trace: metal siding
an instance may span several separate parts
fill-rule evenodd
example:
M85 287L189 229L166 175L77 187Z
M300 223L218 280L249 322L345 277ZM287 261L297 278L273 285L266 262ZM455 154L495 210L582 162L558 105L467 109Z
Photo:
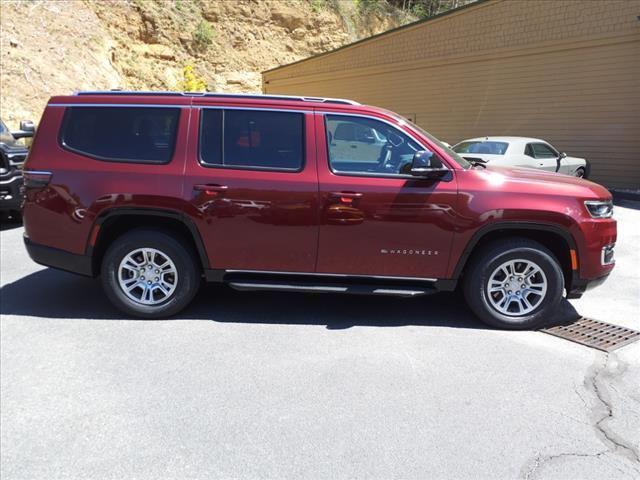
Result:
M617 2L577 2L570 0L543 2L497 0L400 31L327 55L265 73L263 78L265 92L270 93L344 97L390 109L413 118L418 124L449 143L476 136L491 135L518 135L544 138L572 156L586 157L592 164L592 179L611 187L640 187L640 33L640 22L637 18L640 0ZM434 32L451 37L449 42L430 43ZM466 45L460 41L461 34L467 40Z

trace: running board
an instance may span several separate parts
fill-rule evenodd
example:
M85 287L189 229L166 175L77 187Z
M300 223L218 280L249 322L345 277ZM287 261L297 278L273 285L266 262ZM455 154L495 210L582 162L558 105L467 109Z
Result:
M268 282L263 281L257 282L246 282L229 282L228 285L235 290L246 291L264 290L315 293L339 293L369 295L379 295L409 297L413 297L436 293L435 288L417 287L404 287L384 285L363 285L319 284Z

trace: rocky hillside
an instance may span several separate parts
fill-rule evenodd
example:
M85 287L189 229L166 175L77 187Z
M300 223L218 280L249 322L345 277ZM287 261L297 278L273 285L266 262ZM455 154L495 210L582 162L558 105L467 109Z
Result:
M55 94L66 94L78 89L106 89L115 88L149 90L175 89L181 80L184 66L191 65L206 82L208 90L226 92L259 92L261 88L261 71L304 58L397 26L414 19L391 7L369 11L359 9L361 0L131 0L108 1L4 1L0 2L0 116L13 128L20 119L30 118L37 121L48 98Z

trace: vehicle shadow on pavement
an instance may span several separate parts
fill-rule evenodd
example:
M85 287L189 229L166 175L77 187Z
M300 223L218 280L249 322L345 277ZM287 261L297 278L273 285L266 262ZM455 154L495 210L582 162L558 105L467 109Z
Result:
M455 328L490 329L474 316L467 307L462 296L457 293L442 293L416 298L378 297L353 295L268 292L239 292L225 286L206 284L189 307L167 321L192 320L207 320L219 322L306 325L325 325L329 329L345 329L354 326L368 326L391 327L411 325L422 326L445 326ZM126 316L114 308L104 295L99 281L47 268L24 277L0 289L0 314L54 319L119 320L137 320ZM565 323L580 317L570 303L564 300L560 311L548 324Z
M10 230L13 229L17 228L22 227L22 223L20 221L8 220L3 219L0 223L0 231Z

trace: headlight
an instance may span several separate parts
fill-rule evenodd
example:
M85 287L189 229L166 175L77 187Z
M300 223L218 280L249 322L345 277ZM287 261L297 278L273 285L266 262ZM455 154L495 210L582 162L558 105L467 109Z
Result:
M584 201L585 205L590 214L594 218L608 218L612 217L613 211L613 205L612 200L608 200L604 201L596 200L598 201Z

